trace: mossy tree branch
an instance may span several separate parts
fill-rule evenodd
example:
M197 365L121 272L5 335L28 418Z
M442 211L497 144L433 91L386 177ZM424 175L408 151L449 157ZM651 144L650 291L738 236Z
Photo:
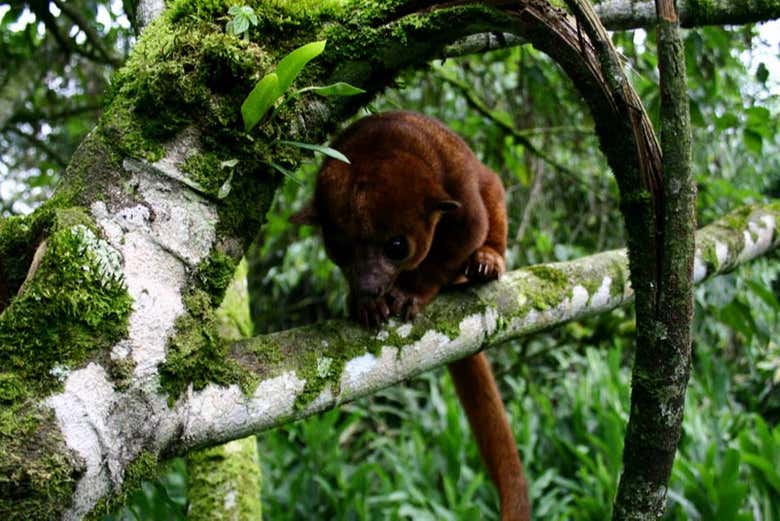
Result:
M392 322L381 330L369 332L341 319L260 336L233 343L229 350L229 358L257 377L246 395L236 386L231 389L208 387L201 392L189 393L177 404L189 411L187 425L176 442L174 452L237 437L276 426L372 393L485 348L499 345L505 341L629 304L633 299L625 250L614 250L572 261L526 267L507 273L499 282L456 288L440 296L412 323ZM695 281L701 282L766 253L780 245L780 201L769 205L743 207L699 231L696 238Z

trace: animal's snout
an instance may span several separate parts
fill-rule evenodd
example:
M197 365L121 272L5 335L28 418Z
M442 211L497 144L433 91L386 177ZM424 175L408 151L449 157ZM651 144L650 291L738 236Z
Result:
M352 294L359 299L375 299L385 294L393 283L396 273L395 268L384 260L379 250L369 246L357 247L356 257L351 265L347 267L344 271L349 283Z
M373 279L374 278L367 280L364 278L356 281L356 285L353 285L354 292L358 297L360 299L366 299L377 298L386 292L386 285L384 281Z

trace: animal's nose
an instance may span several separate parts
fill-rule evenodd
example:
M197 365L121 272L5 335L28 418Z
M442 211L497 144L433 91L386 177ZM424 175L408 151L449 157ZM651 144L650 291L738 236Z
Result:
M380 296L383 292L383 287L376 283L370 281L366 282L360 281L356 288L356 293L362 298L375 298Z

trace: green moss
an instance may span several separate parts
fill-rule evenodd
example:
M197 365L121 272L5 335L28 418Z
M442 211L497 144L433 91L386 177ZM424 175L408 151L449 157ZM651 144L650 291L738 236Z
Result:
M128 388L131 382L133 374L136 364L131 355L123 358L113 358L108 362L107 369L109 376L113 380L115 387L119 390L124 390Z
M211 20L226 16L230 6L235 5L245 5L246 3L239 0L175 0L169 3L169 7L166 13L167 17L171 23L183 22L194 20Z
M61 514L70 503L77 479L84 471L84 467L69 454L51 411L38 409L32 401L16 401L13 405L0 408L0 519L11 521L48 520L60 519Z
M16 298L0 317L0 365L24 377L30 387L42 391L58 385L57 375L52 375L52 368L77 366L86 361L89 356L125 335L131 306L131 299L126 290L122 276L119 254L84 225L79 225L57 229L47 240L47 249L33 278L27 281L24 292ZM73 212L66 212L66 221L75 219Z
M17 401L29 393L22 378L15 374L7 372L2 372L0 375L0 402L12 403Z
M40 398L60 389L62 377L72 368L77 367L126 334L127 320L132 305L119 268L119 256L110 246L95 235L93 224L84 210L76 208L56 208L56 203L62 203L62 197L48 203L29 217L0 222L0 265L3 278L12 286L12 298L0 317L0 406L0 519L57 519L69 503L77 478L84 469L69 453L50 410L40 412L35 404ZM38 263L29 279L27 274L36 249L43 243L36 258ZM21 294L15 295L23 281L25 286Z
M187 517L189 521L224 521L236 519L261 519L261 506L259 494L260 486L260 468L257 458L257 447L255 438L251 436L240 440L236 440L224 445L191 452L187 459L189 483L188 481L190 504ZM228 496L235 498L235 501L225 501Z
M176 334L172 336L168 343L165 361L159 367L161 387L168 395L172 404L187 388L191 384L196 391L202 389L211 383L224 386L238 383L245 392L250 393L257 384L257 377L239 364L228 357L228 343L219 337L216 318L213 310L206 306L207 312L194 316L191 310L177 319L175 324Z
M569 282L568 278L564 272L558 269L545 266L532 266L525 269L539 280L544 282L546 287L542 291L538 286L528 293L532 306L542 311L556 306L569 295Z
M622 297L627 282L624 276L624 270L622 269L623 261L618 259L614 259L610 261L611 266L609 271L615 274L620 274L620 276L613 278L609 289L611 298Z
M189 156L181 166L181 170L193 181L199 185L204 192L214 197L218 195L219 191L222 186L228 179L230 171L222 166L223 162L215 153L201 153Z
M119 186L127 179L127 174L122 168L120 155L114 150L114 143L103 134L97 131L93 131L86 137L72 157L62 182L56 193L55 198L48 201L46 205L62 208L82 204L87 205L99 200L109 203L115 201L120 194L108 189L112 187Z
M211 304L216 306L221 302L226 289L232 280L238 261L232 257L215 249L206 259L199 264L195 273L195 280L197 287L203 290L210 296Z
M230 344L219 336L219 322L215 308L223 298L225 290L232 280L237 263L236 259L216 249L199 264L193 275L194 287L182 297L187 313L178 318L175 325L176 333L169 341L165 361L160 367L161 386L173 402L191 383L195 389L202 389L210 383L226 386L238 383L245 392L251 392L258 381L257 375L229 357L228 348Z
M123 505L127 503L134 491L136 491L144 480L153 480L158 474L161 466L157 456L152 453L144 451L126 466L122 483L121 490L100 499L92 510L85 517L85 521L96 521L104 519L105 516L113 513Z
M749 232L753 241L757 240L758 236L756 232L751 231L748 226L749 217L756 211L756 205L747 205L733 211L719 219L718 223L732 230L743 230Z

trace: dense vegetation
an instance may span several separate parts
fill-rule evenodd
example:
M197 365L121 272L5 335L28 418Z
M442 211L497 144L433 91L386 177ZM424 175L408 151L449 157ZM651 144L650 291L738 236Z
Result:
M590 119L568 82L547 58L527 46L434 63L428 70L408 73L396 88L375 101L369 110L402 108L421 111L444 120L504 179L511 213L509 267L572 258L624 245L615 183L600 153ZM263 506L267 519L496 519L497 499L485 475L449 378L440 370L363 400L258 437L263 472ZM694 331L694 365L681 444L672 479L667 519L780 519L780 348L778 344L778 261L776 253L697 289ZM535 515L539 519L608 519L617 483L629 399L633 322L629 308L500 346L490 353L529 474ZM780 196L780 143L778 129L780 82L750 51L761 47L756 27L704 28L685 32L694 134L694 161L699 189L699 220L702 225L741 204ZM308 198L317 163L309 163L284 184L250 259L251 325L245 299L233 299L225 311L225 328L247 333L277 330L343 313L345 285L311 229L288 226L286 218ZM76 86L81 78L100 78L80 66L85 57L74 50L73 61L46 76L25 106L1 124L3 181L13 180L14 191L1 192L4 214L28 210L44 195L62 166L53 154L66 158L94 122L96 89ZM158 483L146 483L117 519L183 519L186 508L186 465L175 459ZM658 108L654 33L639 31L614 35L630 67L632 79L654 117ZM3 83L34 54L36 38L43 41L34 21L24 24L23 10L11 10L0 21L0 58L11 60L0 74ZM46 119L52 98L57 106L82 106L63 120ZM125 42L129 34L112 24L99 30L107 42Z

